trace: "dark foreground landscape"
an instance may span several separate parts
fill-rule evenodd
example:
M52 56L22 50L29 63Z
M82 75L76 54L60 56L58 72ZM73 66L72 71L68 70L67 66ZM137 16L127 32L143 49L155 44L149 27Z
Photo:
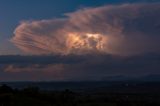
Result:
M1 81L0 92L0 106L160 106L160 82L132 82L124 81L122 82L8 82L2 83Z

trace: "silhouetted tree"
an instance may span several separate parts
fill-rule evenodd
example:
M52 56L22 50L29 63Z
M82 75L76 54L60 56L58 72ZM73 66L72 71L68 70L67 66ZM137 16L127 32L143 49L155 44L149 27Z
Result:
M13 89L5 84L4 83L1 87L0 85L0 93L9 93L13 92Z

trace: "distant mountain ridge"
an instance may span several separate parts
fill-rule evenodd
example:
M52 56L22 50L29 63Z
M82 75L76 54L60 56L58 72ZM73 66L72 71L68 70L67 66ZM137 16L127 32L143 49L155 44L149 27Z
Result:
M135 77L131 76L133 77L129 76L118 75L116 76L108 76L103 78L102 80L107 81L160 81L160 74L152 74L150 75L143 75L136 77Z

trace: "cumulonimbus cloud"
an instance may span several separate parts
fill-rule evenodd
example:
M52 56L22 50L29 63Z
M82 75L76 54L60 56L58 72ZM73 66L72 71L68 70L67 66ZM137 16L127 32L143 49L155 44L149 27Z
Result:
M160 3L143 3L141 4L129 4L113 5L109 5L93 8L88 8L80 9L74 12L66 14L66 17L61 19L57 19L34 21L25 21L21 22L19 26L15 29L14 36L11 41L19 48L28 53L33 54L58 54L62 55L75 54L102 53L104 54L121 55L131 55L147 53L153 52L158 53L160 52L160 20Z

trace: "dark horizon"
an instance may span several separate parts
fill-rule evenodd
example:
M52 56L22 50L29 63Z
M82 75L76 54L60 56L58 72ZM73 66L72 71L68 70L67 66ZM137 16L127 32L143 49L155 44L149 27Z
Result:
M0 0L0 55L0 106L160 106L160 0Z
M109 55L96 55L98 56L90 55L82 55L76 56L78 55L62 56L57 56L52 55L48 56L24 56L16 55L0 56L0 60L1 68L0 66L1 74L0 73L1 78L0 79L4 81L5 80L28 81L26 80L32 81L30 80L37 81L69 81L83 81L88 80L99 81L103 81L109 80L115 77L115 79L120 80L134 79L142 77L153 76L151 75L155 76L155 80L157 78L156 76L160 75L159 71L160 67L159 65L160 63L160 55L155 55L147 54L149 55L126 57L117 57L119 58ZM62 74L59 73L59 75L55 77L54 76L56 69L58 69ZM63 73L63 78L61 79L55 79L61 76ZM50 73L50 75L45 73L46 71ZM94 74L94 78L89 76ZM153 68L154 67L157 69L152 70ZM33 79L30 75L34 76ZM78 70L80 70L81 74L80 74ZM60 68L60 67L64 67L65 68ZM98 72L102 72L102 74L100 73ZM72 72L72 76L70 75ZM16 76L20 76L20 78L18 77ZM154 77L152 77L153 79L154 81ZM113 71L108 71L111 70ZM115 74L118 73L120 74Z

